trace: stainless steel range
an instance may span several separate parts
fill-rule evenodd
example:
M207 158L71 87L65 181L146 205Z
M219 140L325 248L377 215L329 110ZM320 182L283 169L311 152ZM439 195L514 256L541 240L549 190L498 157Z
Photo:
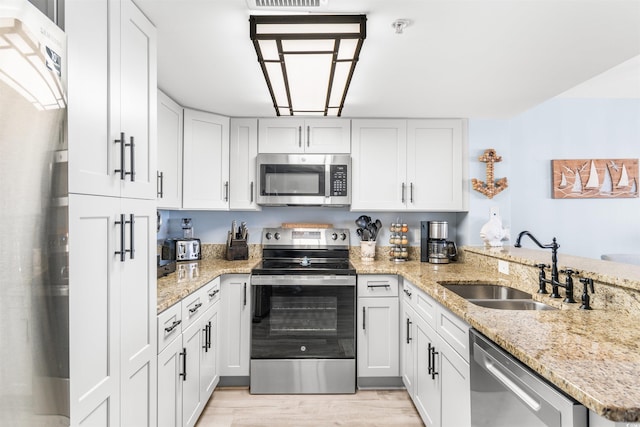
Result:
M251 282L252 298L251 370L250 391L257 394L310 393L355 393L356 375L355 344L356 272L349 260L349 229L317 228L267 228L262 232L263 261L252 270Z

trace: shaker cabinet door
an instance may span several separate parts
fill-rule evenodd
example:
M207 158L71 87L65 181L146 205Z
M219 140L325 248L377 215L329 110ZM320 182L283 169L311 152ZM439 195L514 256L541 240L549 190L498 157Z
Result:
M183 209L229 210L229 118L209 113L187 109L184 109L183 183Z
M396 377L400 376L399 365L399 310L397 297L360 297L358 301L357 341L358 351L358 377Z
M98 0L94 1L68 0L65 5L65 31L68 37L68 92L69 192L74 193L156 199L156 150L157 128L156 93L157 89L156 32L152 24L130 0Z
M425 211L460 211L464 209L463 202L463 189L466 182L463 173L464 164L466 159L463 155L463 121L458 119L423 119L425 120L408 120L407 147L407 180L408 184L407 205L407 210Z
M258 150L257 127L257 119L230 119L230 145L229 149L230 153L229 169L230 177L230 210L261 210L256 202L257 188L257 166L256 161Z
M182 205L182 174L183 152L183 108L162 92L158 91L158 134L157 167L158 171L157 196L158 209L179 209Z
M404 210L406 206L406 193L407 185L405 165L406 161L406 120L352 120L352 197L351 210L395 211Z

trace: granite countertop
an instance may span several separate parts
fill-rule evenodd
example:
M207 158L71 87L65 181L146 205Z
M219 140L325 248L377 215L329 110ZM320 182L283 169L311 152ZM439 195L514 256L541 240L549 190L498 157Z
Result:
M358 274L397 274L404 277L538 373L596 413L614 421L640 421L640 388L637 383L640 369L640 314L632 311L611 309L586 311L577 309L579 304L568 305L536 294L537 282L522 284L513 277L500 274L495 269L464 262L439 265L411 261L399 263L383 260L363 262L358 258L351 258ZM521 289L532 293L535 299L557 306L561 310L522 311L496 310L477 306L439 285L439 282L453 282L469 284L493 282ZM178 279L178 272L158 280L158 313L219 275L233 273L250 273L252 267L260 260L230 261L216 259L198 262L198 277ZM502 252L499 258L533 264L540 251ZM629 280L622 280L624 286L640 290L640 284L631 271ZM611 271L596 272L603 277L616 276L616 265L611 265ZM548 261L548 255L540 261Z
M252 269L260 260L256 259L229 261L222 259L213 258L190 262L178 262L176 268L176 272L157 279L157 313L160 313L195 291L217 277L224 274L250 274Z

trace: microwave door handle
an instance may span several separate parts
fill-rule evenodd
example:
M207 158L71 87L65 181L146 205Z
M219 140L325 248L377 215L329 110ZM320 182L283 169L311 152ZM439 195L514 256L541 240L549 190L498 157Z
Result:
M329 198L331 194L330 189L331 191L331 167L330 163L326 163L325 166L325 192L324 194L325 198Z

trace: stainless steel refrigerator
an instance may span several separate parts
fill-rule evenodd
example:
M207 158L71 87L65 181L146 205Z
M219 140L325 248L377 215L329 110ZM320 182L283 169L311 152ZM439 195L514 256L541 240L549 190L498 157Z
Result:
M68 273L68 211L65 127L66 110L64 73L66 44L64 32L26 0L2 0L0 6L0 280L0 426L68 425L69 402Z

